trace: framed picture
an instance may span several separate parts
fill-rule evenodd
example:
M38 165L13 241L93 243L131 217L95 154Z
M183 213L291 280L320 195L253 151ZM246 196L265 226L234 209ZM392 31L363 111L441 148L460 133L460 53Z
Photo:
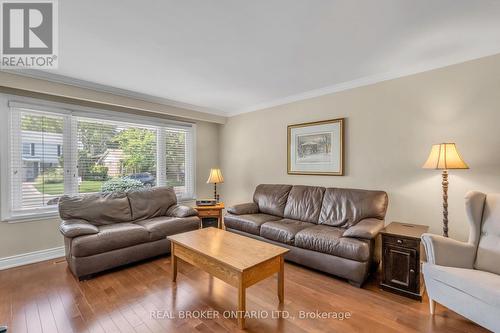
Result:
M307 175L331 175L342 176L344 169L343 165L344 145L343 139L344 133L344 118L335 119L301 124L289 125L287 129L288 139L288 159L287 168L288 174Z

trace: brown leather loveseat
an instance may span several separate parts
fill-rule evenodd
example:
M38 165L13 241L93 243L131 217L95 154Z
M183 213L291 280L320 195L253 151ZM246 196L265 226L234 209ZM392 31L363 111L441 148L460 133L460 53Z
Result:
M156 187L151 189L119 193L96 193L77 196L62 196L59 201L59 212L62 220L59 229L64 237L66 257L70 270L79 278L98 272L151 257L170 253L170 243L166 236L193 230L199 228L200 221L195 210L186 206L178 205L176 196L172 188L164 187Z
M227 230L288 248L290 252L285 256L287 260L345 278L353 285L360 286L366 279L374 262L375 239L383 227L388 201L387 192L352 189L330 188L295 185L280 185L260 184L255 190L252 203L239 204L229 208L224 220Z

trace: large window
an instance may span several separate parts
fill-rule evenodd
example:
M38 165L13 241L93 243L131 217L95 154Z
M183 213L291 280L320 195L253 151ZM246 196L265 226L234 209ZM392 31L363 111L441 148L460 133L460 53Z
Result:
M52 110L46 107L23 107L21 103L10 102L10 180L10 209L7 217L51 212L56 210L59 197L63 194L73 194L99 192L104 189L112 189L113 185L126 183L138 187L150 187L164 185L172 186L180 200L194 198L193 142L194 128L189 124L170 123L142 118L122 118L118 120L104 113L85 113L84 111Z

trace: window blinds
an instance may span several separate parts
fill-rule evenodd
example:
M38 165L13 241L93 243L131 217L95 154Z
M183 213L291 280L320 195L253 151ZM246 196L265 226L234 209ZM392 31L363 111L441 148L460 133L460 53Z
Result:
M64 155L58 153L63 145L63 117L41 113L17 112L12 116L12 125L16 132L12 132L11 141L11 167L12 175L11 190L15 210L34 209L56 202L56 198L64 193L63 187L57 185L63 182L64 172Z
M77 114L41 111L16 107L11 107L11 148L11 214L35 212L42 210L54 210L57 206L58 198L63 194L74 194L100 192L107 182L126 179L139 187L149 187L167 185L173 187L180 200L194 198L193 133L194 129L190 126L160 125L152 125L153 121L119 121L112 119L105 119L105 114L95 117L85 117L81 111Z

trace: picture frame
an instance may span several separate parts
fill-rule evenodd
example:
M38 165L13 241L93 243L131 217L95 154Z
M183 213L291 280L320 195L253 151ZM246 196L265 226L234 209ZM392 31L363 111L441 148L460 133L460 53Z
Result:
M344 128L345 118L337 118L328 120L288 125L287 128L287 173L293 175L317 175L340 176L344 176Z

